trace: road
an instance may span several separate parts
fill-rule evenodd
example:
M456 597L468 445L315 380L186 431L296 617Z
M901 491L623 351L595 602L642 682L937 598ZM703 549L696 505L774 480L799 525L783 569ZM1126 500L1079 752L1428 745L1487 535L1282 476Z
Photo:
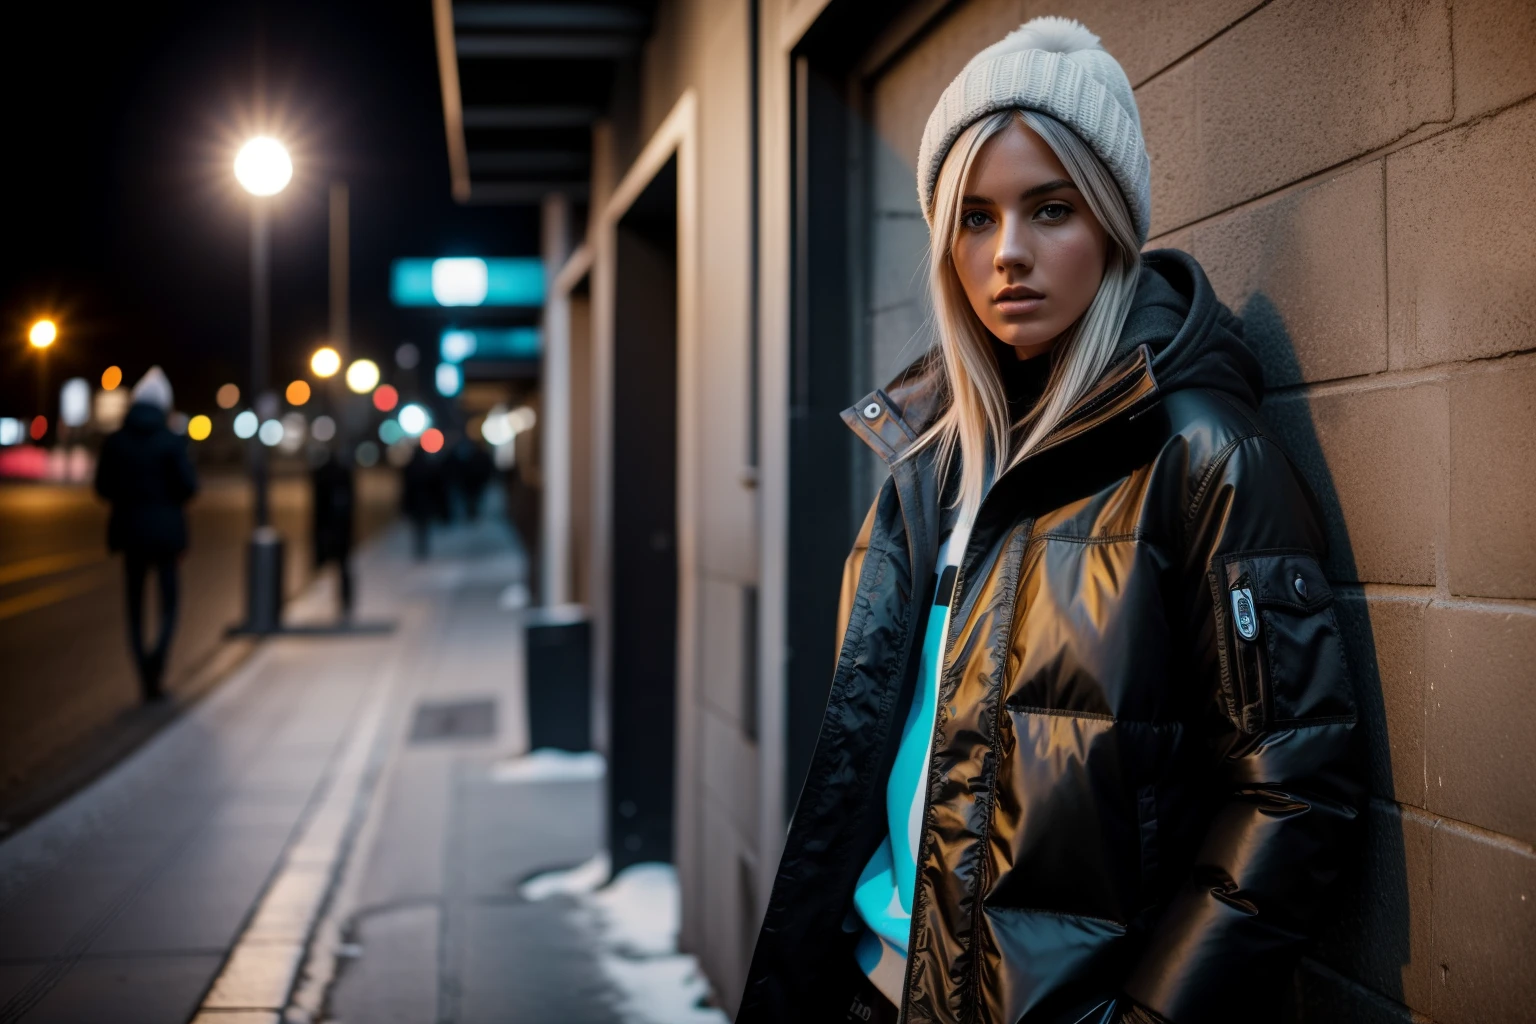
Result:
M0 483L0 809L12 804L44 775L60 773L64 763L86 757L92 743L108 743L113 731L137 716L138 688L127 647L121 560L105 550L106 509L86 486L41 483ZM176 638L165 681L171 693L185 696L202 667L225 646L225 629L241 617L243 606L243 553L250 526L250 487L237 472L205 472L200 493L189 506L190 547L182 562L180 610ZM306 477L293 475L273 479L272 518L288 543L284 578L289 595L296 593L312 576L308 547L309 501ZM359 529L365 537L393 518L397 505L395 474L382 470L359 474Z

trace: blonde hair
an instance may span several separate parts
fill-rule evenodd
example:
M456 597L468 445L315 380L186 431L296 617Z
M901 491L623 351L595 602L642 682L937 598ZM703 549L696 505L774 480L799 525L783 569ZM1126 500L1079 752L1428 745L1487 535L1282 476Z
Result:
M973 123L956 139L939 170L930 215L929 286L936 340L930 359L938 365L941 389L948 399L944 411L909 451L936 446L939 477L945 480L957 454L960 461L959 503L963 519L973 518L983 497L988 456L996 460L998 477L1029 454L1095 384L1109 364L1131 306L1140 265L1138 234L1125 200L1108 169L1077 135L1056 119L1034 111L1005 110ZM1041 400L1018 423L1010 422L1007 399L992 347L992 336L975 313L961 285L951 253L960 229L964 186L984 143L1016 122L1033 131L1052 149L1108 234L1108 250L1103 280L1085 312L1063 335L1049 357L1053 365Z

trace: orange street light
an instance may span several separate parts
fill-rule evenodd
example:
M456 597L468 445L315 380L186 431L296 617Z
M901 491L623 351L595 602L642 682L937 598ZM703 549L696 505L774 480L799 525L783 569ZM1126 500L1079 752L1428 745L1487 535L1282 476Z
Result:
M58 333L57 326L54 321L45 318L39 320L32 325L28 335L30 344L34 347L40 349L45 349L55 342Z

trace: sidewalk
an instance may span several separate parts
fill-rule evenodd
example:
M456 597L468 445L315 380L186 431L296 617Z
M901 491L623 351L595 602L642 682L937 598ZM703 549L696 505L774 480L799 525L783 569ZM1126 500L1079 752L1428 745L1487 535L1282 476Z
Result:
M526 753L520 615L503 596L524 577L523 556L496 519L440 532L431 562L409 562L405 530L393 529L359 558L360 619L391 619L398 625L388 636L271 639L209 696L113 771L0 846L0 1022L265 1024L329 1020L347 1023L724 1021L717 1012L694 1007L705 990L691 963L669 948L676 914L665 870L623 876L605 891L590 891L607 877L601 854L601 761L594 756L519 756ZM321 620L332 598L322 582L289 609L290 621ZM580 870L521 885L533 875L580 865Z

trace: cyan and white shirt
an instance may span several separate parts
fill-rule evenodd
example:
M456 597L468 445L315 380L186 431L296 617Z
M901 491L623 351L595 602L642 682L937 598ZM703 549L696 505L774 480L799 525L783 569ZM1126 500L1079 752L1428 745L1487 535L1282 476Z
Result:
M935 591L926 626L916 687L884 793L889 833L861 873L854 893L854 908L864 927L854 951L858 964L878 990L897 1006L901 1003L916 875L916 854L920 836L945 641L949 627L949 606L959 565L972 529L968 521L959 523L942 542L937 558Z

